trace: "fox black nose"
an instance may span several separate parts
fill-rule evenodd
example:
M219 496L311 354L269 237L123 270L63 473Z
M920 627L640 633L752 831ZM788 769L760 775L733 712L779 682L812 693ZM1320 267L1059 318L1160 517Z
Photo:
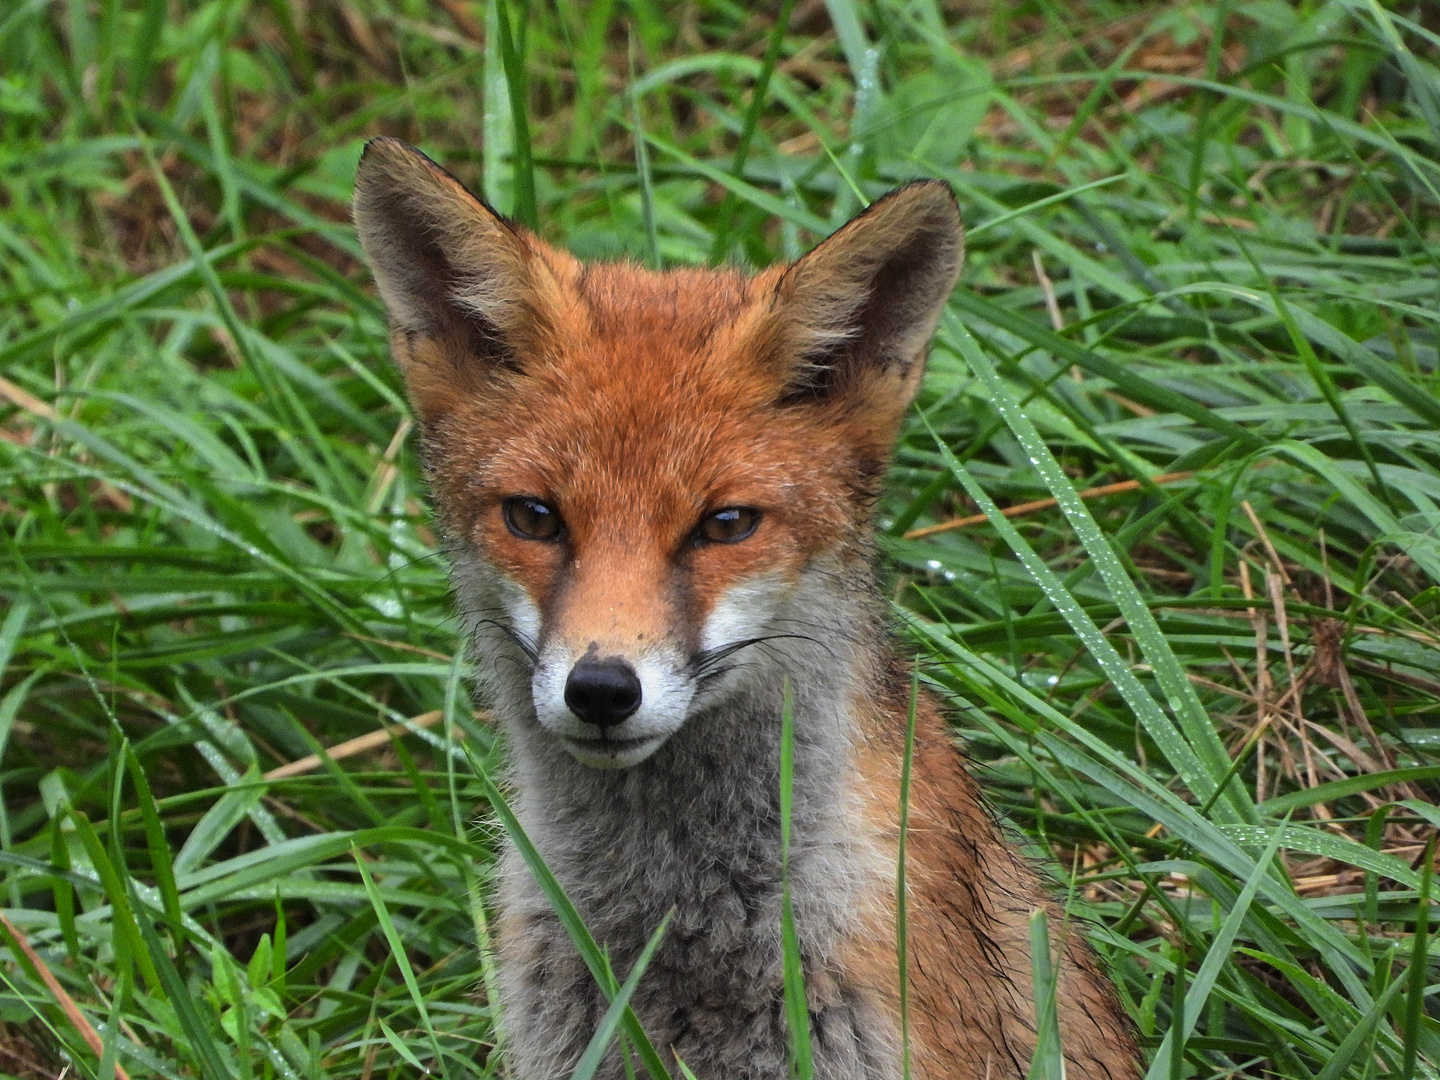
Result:
M582 720L602 728L618 725L638 710L642 697L642 685L633 667L621 658L596 659L584 658L575 664L567 679L564 694L566 705Z

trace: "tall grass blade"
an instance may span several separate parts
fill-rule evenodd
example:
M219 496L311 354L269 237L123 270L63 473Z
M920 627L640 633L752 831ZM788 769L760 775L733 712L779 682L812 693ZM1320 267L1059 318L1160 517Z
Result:
M528 0L521 0L521 28L517 39L516 27L511 20L510 7L512 0L491 0L499 49L505 75L505 89L510 109L512 138L513 206L511 213L518 221L532 229L537 228L538 220L532 144L528 118L528 82L522 43L529 38L522 27L528 15Z
M792 691L787 677L784 689L782 712L780 784L782 960L785 1011L790 1039L791 1075L798 1080L813 1080L815 1066L811 1041L810 1016L805 988L804 961L795 925L791 891L790 865L794 767L794 727Z
M739 177L743 175L759 120L767 102L770 83L776 67L795 4L795 0L781 0L780 6L769 34L765 54L751 90L751 98L744 115L743 123L729 170L732 175ZM723 262L729 250L737 201L734 191L727 191L719 209L709 259L711 265ZM638 130L639 123L637 114L636 125Z
M480 786L510 840L531 872L607 999L613 1001L620 989L605 954L596 942L579 914L531 841L501 793L480 764L472 758ZM669 1080L669 1073L631 1008L626 1007L623 1022L626 1034L653 1080Z
M912 674L900 779L900 799L897 842L896 943L899 986L899 1014L901 1041L901 1062L902 1080L910 1080L911 1072L909 932L908 917L909 903L907 850L908 844L910 800L915 737L916 716L919 698L919 672L918 665Z
M371 904L390 948L392 958L400 972L431 1045L436 1067L441 1075L448 1078L449 1074L446 1058L441 1048L438 1037L403 942L386 905L377 888L358 846L352 846L352 854Z
M1270 839L1250 876L1212 942L1204 960L1186 990L1181 1007L1153 1060L1146 1080L1159 1080L1163 1077L1183 1075L1182 1061L1186 1043L1191 1036L1220 975L1231 961L1234 943L1250 914L1252 905L1286 836L1287 823L1283 822L1272 830ZM1177 970L1177 987L1181 977Z
M1032 911L1029 922L1033 999L1035 1010L1036 1045L1025 1080L1065 1080L1065 1067L1059 1027L1057 999L1058 973L1055 967L1046 911L1043 907Z
M189 988L176 969L148 918L129 919L153 959L153 969L157 974L157 988L162 987L167 1001L173 1009L192 1052L196 1055L196 1064L203 1080L231 1080L235 1075L226 1062L210 1029L204 1021L199 1007ZM132 888L130 899L138 910ZM117 907L115 918L123 917Z
M655 190L638 96L632 92L630 96L631 118L635 135L635 151L636 167L640 184L641 216L646 245L646 265L652 269L659 269L661 265L655 215ZM632 87L635 80L635 44L632 36L629 43L630 68Z
M654 954L663 939L674 912L673 908L666 915L649 939L633 966L631 971L610 1004L572 1075L571 1080L591 1080L600 1066L629 1005L630 1000Z
M1231 763L1197 695L1149 609L1075 489L1028 418L1024 415L984 354L959 321L947 315L945 329L1026 452L1092 560L1152 666L1161 689L1190 748L1174 764L1182 768L1197 795L1208 798ZM1049 597L1100 661L1116 680L1131 707L1142 716L1153 713L1153 700L1132 675L1117 664L1118 658L1093 625L1085 618L1073 599L1059 589ZM1221 796L1221 803L1239 820L1253 820L1253 809L1241 789L1231 786ZM1171 722L1156 716L1150 733L1154 736ZM1179 747L1167 736L1166 743Z
M1407 1077L1416 1075L1429 971L1429 955L1427 947L1431 914L1431 900L1436 842L1433 834L1425 846L1416 905L1415 925L1406 977L1405 1019L1402 1062L1399 1074Z
M161 899L168 924L173 931L179 932L183 926L181 907L172 858L160 814L143 769L134 751L131 747L125 761L137 796L142 818L151 867Z
M485 8L483 84L482 173L481 188L487 203L502 213L513 209L516 199L516 173L514 162L516 158L514 116L505 55L501 47L501 19L506 20L506 34L509 30L507 0L486 0Z

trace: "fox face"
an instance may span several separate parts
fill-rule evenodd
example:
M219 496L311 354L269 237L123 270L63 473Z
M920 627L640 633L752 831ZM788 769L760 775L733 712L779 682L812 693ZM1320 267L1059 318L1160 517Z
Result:
M584 265L495 214L428 158L392 139L369 144L357 175L356 225L392 320L392 348L422 427L426 462L460 597L480 650L509 661L490 664L492 690L512 723L534 724L586 766L621 769L644 761L695 716L745 687L747 651L792 633L784 614L808 578L870 559L870 513L903 411L919 383L926 345L958 273L963 250L958 212L948 188L937 183L914 184L887 197L799 262L750 276L731 270L646 271L624 264Z
M765 393L726 385L727 350L707 352L681 342L644 354L641 343L618 336L602 343L586 334L581 349L552 352L549 379L531 371L467 416L465 426L496 432L499 440L479 452L437 445L435 479L451 506L466 502L460 521L478 573L489 576L509 626L532 655L531 690L536 720L580 760L599 767L625 766L644 759L684 723L692 708L724 691L731 655L759 638L816 550L835 544L849 523L814 481L794 483L787 466L805 461L809 450L800 432L776 433Z

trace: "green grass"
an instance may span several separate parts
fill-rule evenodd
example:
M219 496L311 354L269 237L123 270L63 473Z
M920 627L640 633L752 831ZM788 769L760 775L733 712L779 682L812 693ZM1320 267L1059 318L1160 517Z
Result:
M931 683L944 689L995 805L1059 868L1056 884L1111 966L1161 1077L1432 1077L1440 1065L1431 862L1440 768L1440 45L1433 9L1367 3L950 5L932 0L798 3L789 27L725 0L558 5L402 0L13 3L0 7L0 592L0 906L93 1031L93 1050L26 953L0 932L0 1072L211 1078L477 1076L497 1073L487 906L503 750L473 713L402 394L346 210L361 142L383 131L417 143L496 203L582 255L675 264L792 258L888 188L919 175L950 181L969 225L969 257L882 506L896 607ZM385 725L410 725L381 746L336 760L324 752ZM977 513L987 522L907 539L913 530ZM267 771L318 753L316 768L268 781ZM596 974L623 995L625 979L595 949ZM1048 498L1057 503L1007 520L995 508ZM1078 491L1128 481L1130 490L1081 500ZM617 1007L609 1029L640 1037Z

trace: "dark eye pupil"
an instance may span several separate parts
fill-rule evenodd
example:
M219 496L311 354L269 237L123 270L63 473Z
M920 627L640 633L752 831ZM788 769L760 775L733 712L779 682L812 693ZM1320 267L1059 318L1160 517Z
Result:
M527 539L551 540L559 535L561 527L560 516L553 507L537 499L515 495L503 502L503 514L507 525L513 533Z
M759 512L751 508L734 507L720 510L708 516L701 524L698 534L700 540L709 542L722 543L737 541L746 538L754 531L759 519Z

